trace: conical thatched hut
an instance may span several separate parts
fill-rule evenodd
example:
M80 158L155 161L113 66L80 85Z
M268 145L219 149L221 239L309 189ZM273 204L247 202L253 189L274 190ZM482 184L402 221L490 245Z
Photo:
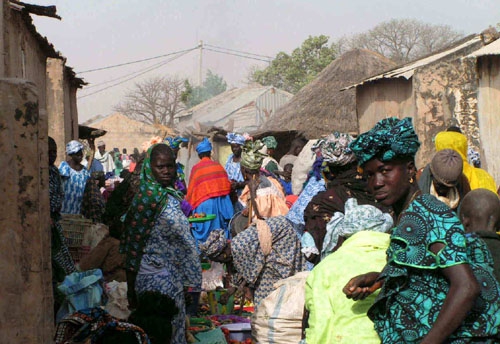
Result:
M349 90L341 91L341 89L356 83L368 77L394 67L395 63L379 54L374 52L362 49L355 49L344 54L335 60L328 66L310 83L302 89L287 103L278 110L275 116L265 123L265 128L271 130L301 130L307 138L312 139L330 133L334 130L345 132L358 133L358 126L356 112L355 90Z

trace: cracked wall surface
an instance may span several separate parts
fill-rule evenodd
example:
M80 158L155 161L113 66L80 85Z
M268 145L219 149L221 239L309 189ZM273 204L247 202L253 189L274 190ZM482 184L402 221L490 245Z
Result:
M38 99L35 85L24 80L14 79L0 79L0 149L3 163L0 172L0 192L2 196L2 211L0 215L0 280L2 284L0 291L0 343L51 343L53 332L53 310L50 250L50 218L48 192L48 163L47 118L38 111Z

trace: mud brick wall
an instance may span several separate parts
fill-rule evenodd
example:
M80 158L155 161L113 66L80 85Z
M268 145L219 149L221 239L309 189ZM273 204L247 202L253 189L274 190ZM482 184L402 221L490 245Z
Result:
M0 219L0 343L53 343L53 317L50 248L50 224L48 190L47 117L39 115L36 88L34 84L18 79L0 79L0 150L2 154L2 167L0 171L0 192L2 199L2 208Z

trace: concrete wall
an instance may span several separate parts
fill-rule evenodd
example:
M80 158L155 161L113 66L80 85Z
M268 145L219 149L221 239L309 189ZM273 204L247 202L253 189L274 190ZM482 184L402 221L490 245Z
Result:
M494 178L498 185L500 182L500 146L498 143L500 136L500 118L499 114L500 106L500 56L485 56L478 59L479 84L478 101L478 117L482 146L481 157L482 165Z
M438 132L445 130L452 124L458 124L463 132L469 138L469 145L477 149L481 147L478 122L477 103L478 82L474 60L465 60L457 59L450 62L443 62L425 66L415 71L413 78L413 85L416 108L415 128L422 144L417 155L417 160L420 166L429 163L435 152L433 139Z
M37 103L37 86L29 82L17 79L0 79L0 148L2 155L3 166L0 170L0 192L2 196L2 215L0 219L0 280L2 284L0 291L0 343L51 343L53 334L53 307L51 277L49 204L48 193L48 162L47 117L38 112Z

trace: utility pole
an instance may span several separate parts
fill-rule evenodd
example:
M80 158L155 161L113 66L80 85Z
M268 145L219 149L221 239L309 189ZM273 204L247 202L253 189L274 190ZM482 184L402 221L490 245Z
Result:
M200 51L199 52L199 68L198 85L200 87L202 87L202 60L203 46L203 42L204 41L200 40L199 47Z

